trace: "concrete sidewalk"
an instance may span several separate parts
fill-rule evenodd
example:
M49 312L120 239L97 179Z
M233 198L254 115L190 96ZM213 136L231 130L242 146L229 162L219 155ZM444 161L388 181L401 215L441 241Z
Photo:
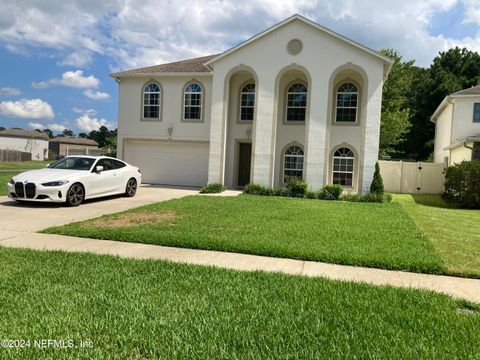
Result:
M445 276L441 276L349 266L330 264L317 262L278 258L232 253L212 251L176 248L153 245L102 240L33 233L20 233L12 231L0 231L0 246L41 250L60 250L70 252L83 252L107 255L114 255L126 258L167 260L173 262L213 266L244 271L253 271L258 270L314 277L324 277L337 280L347 280L378 285L389 285L397 287L406 287L430 290L450 295L454 297L480 303L480 280Z

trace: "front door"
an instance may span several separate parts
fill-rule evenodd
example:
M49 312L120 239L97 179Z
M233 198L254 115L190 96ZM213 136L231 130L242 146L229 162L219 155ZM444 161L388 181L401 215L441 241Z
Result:
M238 177L237 182L238 186L244 186L250 182L251 155L252 143L239 143L239 147L238 170Z

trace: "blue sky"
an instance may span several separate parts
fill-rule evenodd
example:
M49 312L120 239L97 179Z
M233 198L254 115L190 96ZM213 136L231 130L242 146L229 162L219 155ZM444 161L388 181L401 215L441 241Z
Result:
M299 13L315 21L374 49L394 48L408 59L415 59L419 66L428 66L437 53L453 46L463 46L475 51L480 51L480 0L411 0L395 1L373 0L246 0L242 1L216 0L201 1L115 0L98 1L34 0L17 1L1 0L3 10L0 14L0 127L50 128L58 132L66 127L77 133L90 131L102 125L115 129L117 114L117 85L108 73L124 69L150 65L220 52L295 13Z

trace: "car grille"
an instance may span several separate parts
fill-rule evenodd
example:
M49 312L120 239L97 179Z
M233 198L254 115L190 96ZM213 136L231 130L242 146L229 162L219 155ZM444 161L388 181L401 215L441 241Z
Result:
M25 196L28 198L35 198L36 188L35 184L31 183L27 183L25 186Z
M25 197L24 190L24 184L20 182L16 182L18 183L15 183L15 192L18 197Z

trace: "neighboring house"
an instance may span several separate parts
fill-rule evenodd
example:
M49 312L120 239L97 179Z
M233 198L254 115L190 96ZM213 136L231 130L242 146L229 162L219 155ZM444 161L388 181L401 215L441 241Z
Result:
M323 27L299 15L295 15L221 54L115 73L111 75L119 82L118 156L141 168L144 181L150 183L199 186L208 183L222 183L229 187L239 187L251 182L273 187L283 185L286 176L303 177L315 191L328 183L338 183L353 191L368 192L378 156L382 87L392 65L392 60L345 37Z
M73 154L88 154L89 151L98 149L98 144L95 140L83 138L70 137L66 136L54 138L50 140L49 148L50 156L54 159L58 159L58 158Z
M44 160L48 158L48 147L49 139L48 135L42 132L25 130L18 128L11 128L0 131L0 149L5 150L13 150L30 153L31 155L31 160Z
M466 160L480 160L480 86L476 86L468 89L462 90L445 97L432 116L431 121L435 123L435 134L434 157L435 163L445 163L449 166Z

